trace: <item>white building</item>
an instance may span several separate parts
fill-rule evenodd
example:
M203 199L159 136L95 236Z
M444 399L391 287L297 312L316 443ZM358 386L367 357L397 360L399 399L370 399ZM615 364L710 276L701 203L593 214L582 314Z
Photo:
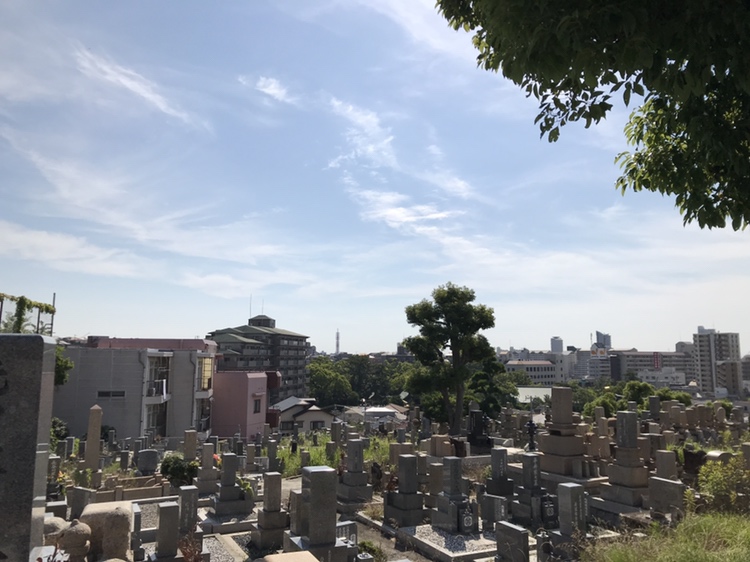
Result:
M658 370L645 369L636 373L640 381L652 384L655 388L681 386L685 386L686 382L686 376L684 372L680 372L672 367L665 367Z
M534 383L549 385L554 383L565 382L564 374L561 366L550 361L538 360L512 360L505 364L507 372L525 371Z
M722 333L712 329L707 329L702 326L698 326L698 331L693 336L695 373L701 392L705 395L723 396L730 395L740 395L742 387L742 375L740 346L738 333Z

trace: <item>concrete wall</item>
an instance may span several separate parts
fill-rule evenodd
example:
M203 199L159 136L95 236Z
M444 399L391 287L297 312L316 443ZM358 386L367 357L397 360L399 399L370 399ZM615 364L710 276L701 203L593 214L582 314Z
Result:
M194 426L194 401L197 372L197 351L174 351L173 353L169 383L169 390L171 398L167 406L167 435L181 435L184 431Z
M115 426L119 438L140 436L141 404L144 379L147 375L148 362L145 351L124 349L95 349L79 347L68 347L65 353L74 363L74 367L70 372L69 381L64 385L55 387L53 411L53 415L66 422L72 435L80 436L87 432L89 408L97 404L103 409L102 425ZM125 391L125 398L98 398L97 392L110 390Z

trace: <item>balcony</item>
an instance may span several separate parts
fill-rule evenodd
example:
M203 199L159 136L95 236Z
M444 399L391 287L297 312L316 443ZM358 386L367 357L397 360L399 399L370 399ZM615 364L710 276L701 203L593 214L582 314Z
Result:
M166 403L172 396L168 394L167 379L158 379L149 381L148 380L145 400L145 404L150 405Z
M212 397L213 395L213 389L210 387L206 389L200 387L196 390L195 395L195 399L208 399Z

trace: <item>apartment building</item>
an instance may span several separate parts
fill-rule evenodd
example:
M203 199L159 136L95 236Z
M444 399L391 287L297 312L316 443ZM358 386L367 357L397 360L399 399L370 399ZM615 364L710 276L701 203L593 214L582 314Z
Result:
M269 403L273 404L292 396L305 396L307 392L307 369L309 350L308 336L282 329L276 327L276 320L264 315L259 315L249 319L246 325L212 331L205 337L215 342L222 357L218 365L218 371L277 371L281 373L281 382L279 386L270 390Z
M704 395L720 397L728 395L739 395L742 388L742 375L740 346L738 333L724 333L698 326L697 333L693 334L694 354L694 365L695 373L700 390Z
M611 376L614 381L624 380L629 373L636 374L643 372L657 372L663 370L667 372L678 372L683 373L688 382L695 378L694 362L691 354L683 351L668 352L654 351L639 351L635 349L628 350L610 350L609 355Z
M71 342L65 349L65 355L75 363L66 384L55 388L53 415L65 421L73 435L82 436L87 430L89 409L96 404L104 410L102 423L115 428L118 438L136 437L148 434L161 437L179 437L185 429L195 428L202 432L210 431L212 384L215 370L217 346L214 342L201 339L121 339L102 336L92 336L84 341Z

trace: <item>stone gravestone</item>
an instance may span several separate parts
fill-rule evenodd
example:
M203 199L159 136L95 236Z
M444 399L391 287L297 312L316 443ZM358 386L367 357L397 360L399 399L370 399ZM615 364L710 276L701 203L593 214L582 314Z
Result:
M450 533L470 534L478 532L478 504L470 503L467 496L464 492L462 481L462 457L443 457L443 490L436 500L436 507L430 511L431 522L433 526Z
M144 449L139 452L137 464L138 469L143 476L149 476L155 474L159 463L159 452L154 449Z
M0 335L0 501L3 523L0 527L0 559L26 562L33 548L42 546L49 439L53 394L55 358L55 341L51 338L35 335Z
M93 405L89 411L89 416L85 456L85 468L95 471L99 468L100 442L99 438L101 431L103 413L102 409L97 405Z
M197 451L197 430L184 430L183 454L184 458L189 461L195 460Z
M179 534L183 536L195 530L198 519L198 506L199 492L197 486L181 486L179 489Z
M261 550L274 549L280 548L283 543L284 532L287 525L288 513L281 507L282 478L279 472L266 472L264 476L264 491L263 508L258 514L258 521L256 529L251 532L252 542Z
M648 494L648 468L643 465L638 447L638 413L630 411L619 411L617 415L617 425L616 438L617 442L615 463L611 464L607 467L607 475L610 481L602 484L600 490L601 497L608 501L636 507L641 507L643 496Z
M177 502L171 501L157 504L157 515L158 519L156 537L156 558L164 558L173 557L177 554L179 537L179 506Z
M505 521L500 521L496 526L496 530L497 554L495 558L495 562L529 562L529 536L528 531L524 528Z
M316 558L330 562L345 562L358 553L356 545L336 537L336 495L337 473L333 468L322 466L304 467L302 474L302 490L292 506L293 512L292 518L293 528L284 534L284 552L295 552L308 549ZM292 534L296 528L302 535Z
M536 453L525 453L522 457L522 479L523 485L517 488L517 499L513 500L510 509L514 520L529 526L543 526L547 528L555 528L557 521L557 515L555 507L555 496L549 494L546 489L542 487L541 476L540 455Z
M417 457L413 455L401 455L399 459L398 471L399 483L398 491L383 491L384 515L384 522L395 527L408 527L422 524L425 514L423 507L424 503L424 495L418 491L417 468Z
M372 501L372 487L368 482L368 474L364 470L364 442L360 439L348 440L347 446L346 469L342 476L342 481L338 484L337 497L344 504L350 502L357 504ZM346 509L346 505L340 505L338 509Z

